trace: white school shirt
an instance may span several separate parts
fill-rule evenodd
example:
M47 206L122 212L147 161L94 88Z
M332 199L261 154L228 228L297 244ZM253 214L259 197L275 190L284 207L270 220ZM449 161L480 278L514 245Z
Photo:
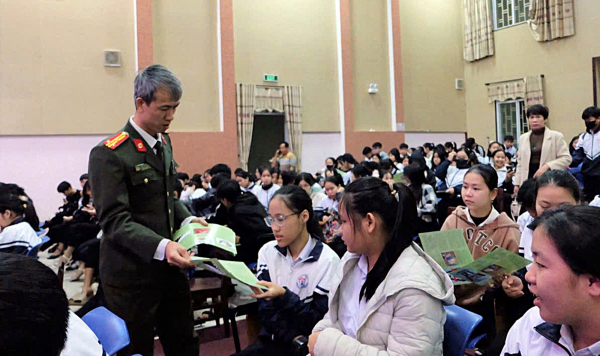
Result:
M328 211L333 210L338 211L338 201L330 198L327 195L325 198L321 200L317 206L314 208L318 209L322 209Z
M368 259L366 255L361 255L360 259L348 278L342 281L340 288L342 292L340 296L339 307L339 321L345 334L355 339L357 338L357 331L361 321L366 311L367 303L365 296L360 299L360 292L366 280L368 272Z
M271 199L274 195L276 191L280 189L280 186L276 184L273 184L272 187L267 190L263 189L263 187L261 186L256 186L252 189L252 193L256 196L259 201L263 206L268 214L269 210L268 206Z
M463 184L464 178L469 168L461 169L459 169L455 166L449 166L447 171L446 180L446 184L448 188L451 188L459 186Z
M87 325L87 324L74 313L70 311L68 323L67 338L65 346L60 355L63 356L100 356L107 355L104 351L102 346L96 335L94 333Z
M9 225L0 232L0 250L18 246L25 247L30 251L35 246L41 243L41 239L29 224L29 223L22 221L13 225Z
M506 167L502 167L502 168L496 170L498 178L498 187L500 187L503 185L506 178L508 172Z

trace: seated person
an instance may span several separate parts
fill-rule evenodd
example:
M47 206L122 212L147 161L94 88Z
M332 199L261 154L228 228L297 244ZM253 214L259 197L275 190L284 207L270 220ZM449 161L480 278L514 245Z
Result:
M255 184L256 177L247 172L243 170L240 170L235 173L236 177L236 181L239 183L240 187L243 191L250 191L254 188Z
M564 205L552 210L545 211L533 224L534 232L532 244L533 264L525 276L531 290L535 295L534 305L510 330L501 355L600 355L600 263L598 259L600 252L600 209L595 207L574 206Z
M447 168L447 172L440 172L440 174L446 177L436 190L436 193L443 192L446 194L437 194L442 199L438 204L438 220L440 223L446 219L449 207L456 207L464 204L461 193L464 177L468 170L473 166L478 164L477 158L473 152L465 148L461 148L455 153L451 153L448 160L451 160L451 164Z
M273 179L270 169L267 167L260 167L256 169L260 174L261 185L257 185L252 189L252 193L256 196L265 209L268 214L269 210L269 203L271 199L274 195L277 190L280 189L280 186L274 183L272 179Z
M371 176L373 172L372 171L367 165L365 161L361 163L356 165L351 169L350 174L350 182L352 182L361 178Z
M69 305L64 291L56 275L52 270L36 260L23 256L0 253L0 321L0 355L39 356L101 356L106 355L98 339L90 328L76 315L69 311Z
M26 254L35 246L41 242L41 240L31 226L25 220L23 216L27 206L27 197L15 194L15 190L9 185L3 184L0 188L0 252L20 254Z
M341 188L343 191L343 179L339 176L333 176L327 178L325 182L325 189L327 197L321 201L319 205L315 209L315 215L320 216L322 213L322 219L318 222L324 226L324 230L325 242L337 253L340 258L346 253L347 249L342 239L341 227L338 207Z
M296 176L294 184L305 190L310 196L312 200L312 204L314 207L318 206L321 201L327 197L323 192L323 190L311 174L306 172L302 172Z
M65 196L64 200L63 198L64 204L59 208L59 212L50 220L46 221L42 228L50 228L57 225L61 224L63 222L63 218L71 216L74 212L79 207L78 203L81 198L81 194L79 190L75 190L68 182L64 181L57 186L57 191Z
M426 232L437 231L439 230L439 226L436 213L437 199L434 189L431 185L425 183L425 169L416 163L414 163L404 168L404 176L409 188L413 194L417 203L417 209L419 220L417 226L417 233Z
M238 253L235 258L247 264L257 263L259 249L263 246L258 241L259 236L271 233L271 229L266 223L265 219L267 215L257 198L250 192L243 192L238 184L235 180L229 179L220 183L216 192L216 196L227 211L227 226L235 232L236 236L236 242L241 245L237 248Z
M223 173L218 173L211 177L211 188L208 189L204 195L197 199L193 199L191 204L194 212L196 216L203 217L207 217L214 216L220 203L215 196L216 190L221 182L230 179L230 175Z
M332 277L330 310L316 326L309 338L309 350L313 356L376 355L442 355L445 315L444 305L452 304L454 299L452 282L442 268L421 250L412 240L416 233L413 223L417 218L416 204L412 194L405 185L395 185L393 192L388 184L377 178L369 177L360 179L350 184L344 192L339 208L342 221L343 239L349 249Z
M517 253L519 244L520 236L519 226L515 223L504 213L499 213L493 205L498 189L498 177L494 169L488 165L480 164L470 168L465 175L462 190L463 199L467 207L459 206L446 220L440 230L462 229L467 244L474 260L479 259L499 247ZM478 328L489 337L484 341L488 342L495 337L495 314L494 309L495 293L501 289L499 285L489 286L482 286L470 284L455 287L456 304L482 316L483 320Z
M293 340L306 345L306 339L317 322L323 318L328 308L328 295L330 288L329 282L339 262L339 257L326 245L322 243L322 233L314 217L310 196L302 189L294 185L284 187L276 192L270 202L268 219L276 239L264 245L259 252L258 265L258 283L269 288L265 291L253 287L258 303L262 327L258 341L237 355L290 355L294 353Z

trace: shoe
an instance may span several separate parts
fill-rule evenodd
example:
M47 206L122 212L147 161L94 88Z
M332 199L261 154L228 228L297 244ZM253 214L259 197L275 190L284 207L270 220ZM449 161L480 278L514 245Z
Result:
M79 263L76 261L71 261L71 263L67 263L65 270L68 271L78 270L79 268Z
M56 245L52 247L48 250L48 253L52 254L53 253L57 250L58 246L59 245Z

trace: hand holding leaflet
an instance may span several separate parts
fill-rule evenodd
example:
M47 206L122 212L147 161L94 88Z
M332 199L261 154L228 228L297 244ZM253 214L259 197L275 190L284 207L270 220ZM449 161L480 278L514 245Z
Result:
M269 289L266 287L258 284L258 279L243 262L222 260L193 256L191 259L197 266L203 269L211 271L218 274L226 276L230 278L235 279L249 286L264 289ZM207 263L213 263L211 265Z
M235 255L237 255L235 234L232 230L224 226L213 224L206 226L196 223L191 223L180 228L174 235L174 240L185 247L188 250L197 245L202 244L210 245L227 251Z

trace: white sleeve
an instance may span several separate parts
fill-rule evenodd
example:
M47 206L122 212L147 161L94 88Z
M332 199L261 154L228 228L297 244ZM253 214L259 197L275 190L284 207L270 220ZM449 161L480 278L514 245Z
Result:
M104 352L101 344L97 337L94 333L77 315L70 311L67 333L67 338L65 347L61 353L61 356L102 356Z

